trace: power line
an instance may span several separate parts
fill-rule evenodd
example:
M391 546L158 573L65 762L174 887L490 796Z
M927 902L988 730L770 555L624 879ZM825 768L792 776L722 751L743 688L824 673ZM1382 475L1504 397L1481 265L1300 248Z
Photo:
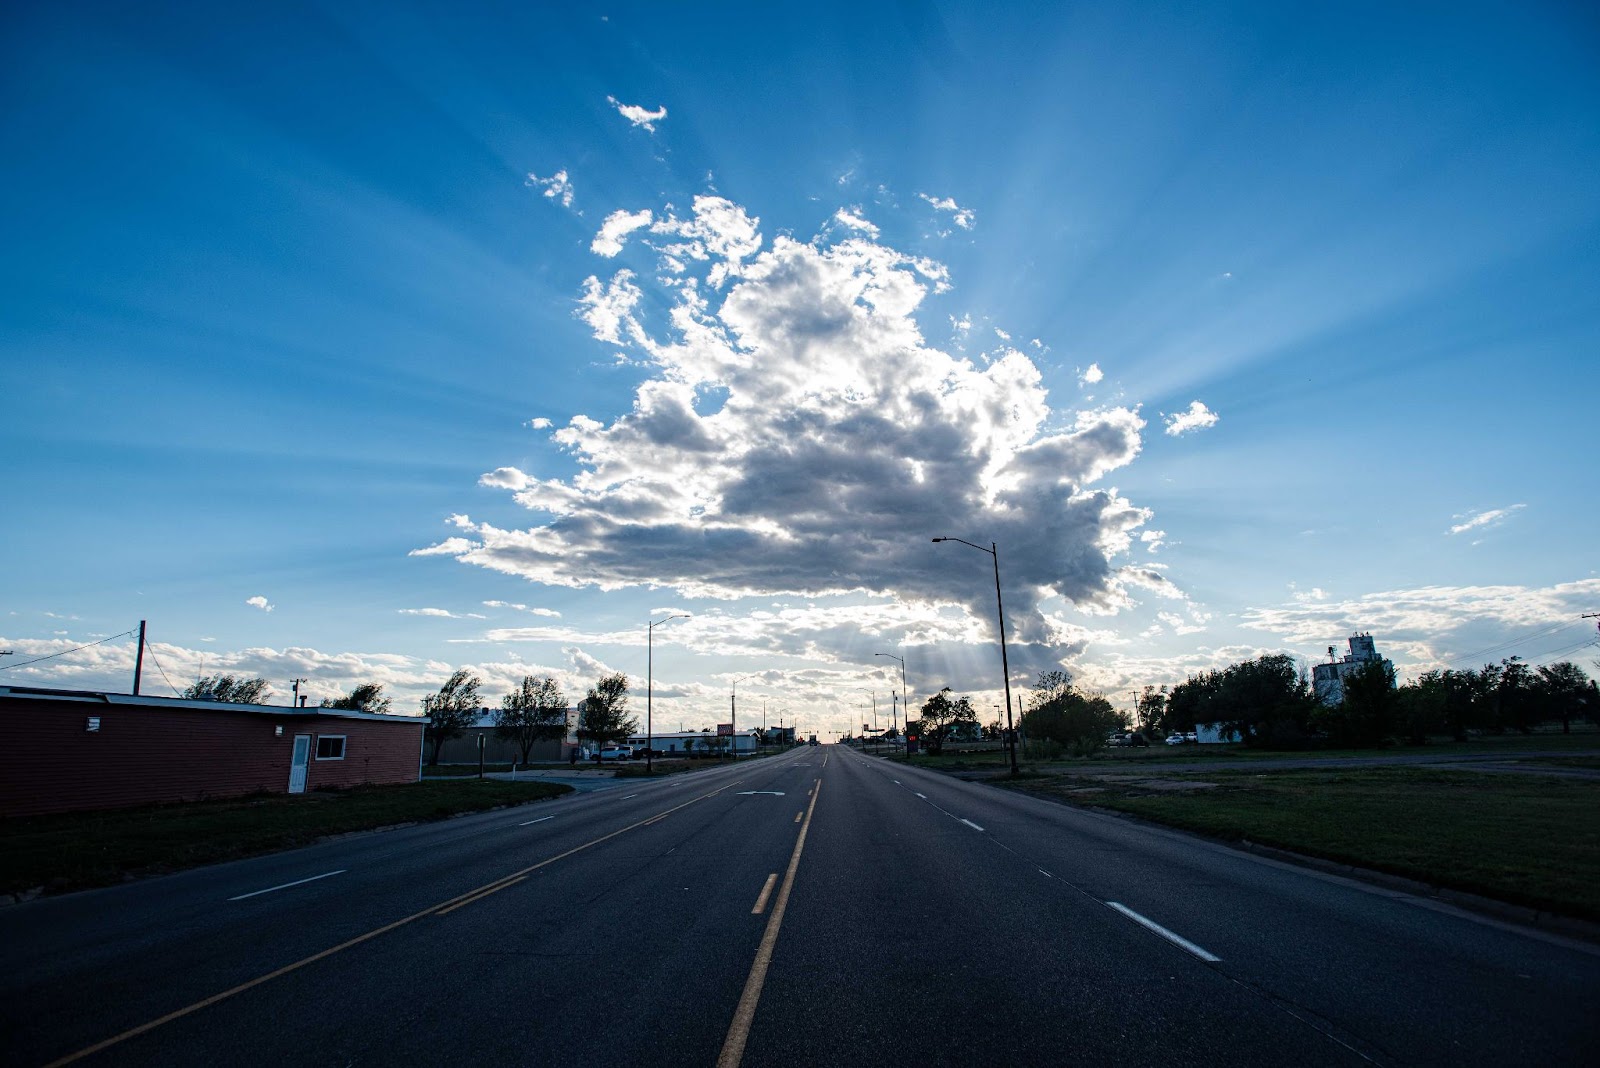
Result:
M1533 634L1503 642L1476 652L1460 655L1444 662L1449 665L1455 665L1504 651L1514 646L1555 634L1562 630L1575 625L1578 621L1568 620Z
M0 670L11 671L34 664L87 649L116 639L133 635L137 630L131 630L71 649L64 650L12 665L4 665Z
M171 681L160 662L155 653L153 645L147 645L146 650L162 675L167 684L177 697L183 697L182 693Z

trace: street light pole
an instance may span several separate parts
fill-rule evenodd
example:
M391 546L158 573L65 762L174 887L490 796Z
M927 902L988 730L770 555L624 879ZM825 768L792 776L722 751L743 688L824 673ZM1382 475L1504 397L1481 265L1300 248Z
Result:
M677 618L688 618L688 614L674 614L657 621L647 622L647 776L653 773L653 631L655 627Z
M759 672L752 672L734 679L730 689L730 725L734 732L730 737L729 745L735 764L737 760L736 709L736 688L738 682L761 673Z
M997 602L997 612L1006 699L1007 725L1010 744L1010 760L1012 777L1019 774L1016 749L1016 734L1012 717L1012 702L1005 634L1003 608L999 570L997 545L993 541L988 548L958 538L936 537L931 540L935 543L950 541L957 542L990 554L993 559Z
M910 696L906 684L906 669L904 657L893 654L878 652L873 655L887 657L899 661L902 671L901 702L906 706L909 724L910 702Z

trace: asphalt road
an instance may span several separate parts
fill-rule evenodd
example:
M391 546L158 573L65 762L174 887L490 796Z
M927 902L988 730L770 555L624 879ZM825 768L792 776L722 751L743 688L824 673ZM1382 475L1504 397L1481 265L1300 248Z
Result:
M503 1064L557 1065L1324 1064L1593 1064L1600 1055L1600 948L1461 912L1449 906L1244 854L1181 835L822 746L728 768L368 836L0 910L0 1056L6 1064L288 1065Z

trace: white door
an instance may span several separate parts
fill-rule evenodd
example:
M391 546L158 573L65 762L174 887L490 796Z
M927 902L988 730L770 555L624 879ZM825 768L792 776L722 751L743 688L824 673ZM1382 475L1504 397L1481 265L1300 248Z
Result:
M309 735L295 735L288 791L292 794L305 792L307 777L307 769L311 739Z

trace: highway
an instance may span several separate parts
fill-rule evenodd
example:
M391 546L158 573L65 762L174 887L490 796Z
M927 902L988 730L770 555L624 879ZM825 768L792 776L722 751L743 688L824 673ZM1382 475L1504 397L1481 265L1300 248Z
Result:
M1600 1056L1600 948L1138 824L821 745L743 764L435 823L333 840L308 848L0 910L0 1057L6 1065L362 1065L488 1063L541 1065L1376 1064L1590 1064Z

